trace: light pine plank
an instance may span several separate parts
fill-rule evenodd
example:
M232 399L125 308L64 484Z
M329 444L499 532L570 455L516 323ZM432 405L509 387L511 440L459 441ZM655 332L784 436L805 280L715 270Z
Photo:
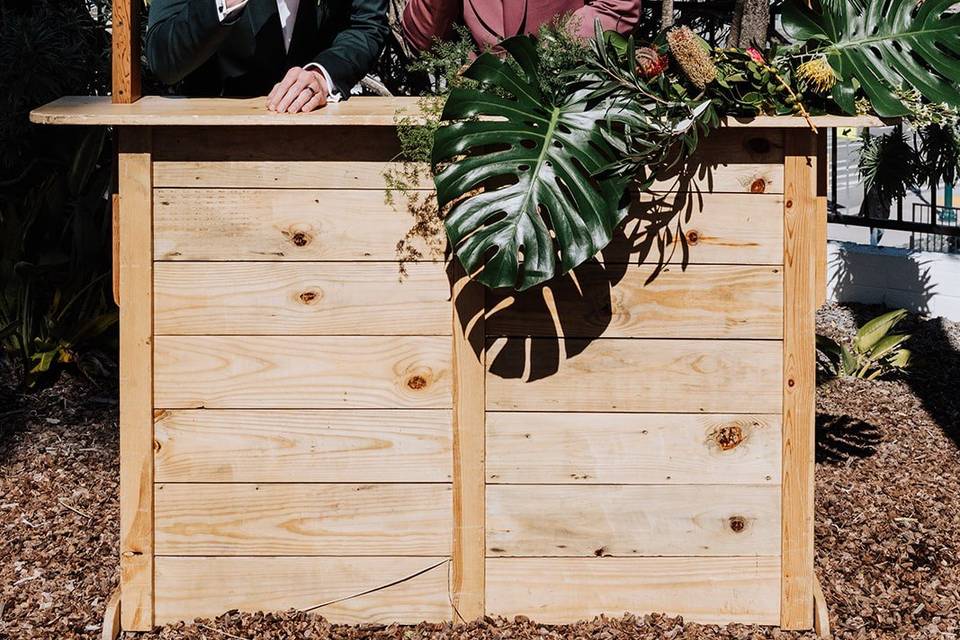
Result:
M157 336L155 340L155 366L154 403L160 409L192 408L451 408L450 337L379 337L357 336L316 337L266 336Z
M123 629L131 631L151 630L154 620L153 530L153 447L152 390L153 368L151 343L153 338L152 300L151 221L151 129L125 129L120 131L118 168L119 188L119 296L123 303L120 309L120 351L119 364L120 386L120 558L121 618Z
M522 411L584 411L710 413L780 413L782 397L781 372L781 341L641 340L602 339L593 341L570 339L559 342L549 338L507 339L494 340L488 347L487 410Z
M632 485L491 485L487 490L487 553L491 556L525 557L660 556L772 556L780 553L780 492L778 486L736 485Z
M186 100L179 97L148 96L131 105L110 105L110 98L95 96L67 96L31 112L31 121L40 124L79 124L187 126L198 130L226 128L237 125L254 125L266 131L319 126L327 128L356 125L360 128L385 128L394 126L398 110L411 117L419 116L418 97L362 97L334 104L307 114L290 114L267 111L264 97L246 98L193 98ZM792 116L760 116L753 118L725 118L721 123L721 128L740 129L808 129L810 123L804 118ZM846 116L827 115L811 117L811 121L819 128L886 127L883 120L875 116Z
M406 555L437 556L450 554L452 520L450 484L158 484L155 491L156 551L158 555L274 556L291 555Z
M234 160L197 160L191 159L158 161L155 165L157 187L194 188L216 188L355 189L382 190L394 186L387 176L396 176L411 188L429 190L434 188L432 176L427 165L409 164L389 161L391 154L383 153L378 159L355 162L341 159L312 160L308 161L266 159ZM740 171L760 173L762 168L750 169L745 167Z
M141 41L140 18L141 4L132 0L118 0L112 4L111 39L111 57L112 89L110 102L119 105L131 105L141 99Z
M814 539L815 369L816 251L818 203L817 198L817 138L809 132L795 132L787 137L786 180L784 218L784 290L785 302L783 358L783 514L782 523L783 557L780 626L786 629L808 629L813 626L814 596Z
M684 264L684 243L688 251L687 260L690 264L756 264L775 265L782 264L783 256L782 220L783 196L775 194L758 194L745 198L743 194L705 193L645 193L636 195L631 211L618 234L603 252L604 261L608 263L638 262ZM673 239L661 253L650 234L659 228L662 235L669 228Z
M601 615L620 616L625 612L638 613L663 612L701 623L724 624L731 622L752 623L773 625L779 621L779 557L616 558L493 558L487 560L487 614L508 617L525 615L541 623L554 624L569 623Z
M408 208L410 201L399 195L393 204L387 204L383 190L343 190L339 191L250 189L156 189L154 193L155 209L155 259L185 261L227 260L286 261L296 260L373 261L394 261L398 259L397 244L416 223ZM443 260L442 252L430 251L424 244L424 260Z
M529 413L487 412L487 480L492 483L662 484L778 484L780 479L781 417L774 415L620 414L616 413Z
M325 603L330 603L313 611L334 623L390 623L415 624L424 620L438 622L451 619L448 591L448 567L444 558L400 557L276 557L272 558L216 557L157 557L157 625L203 617L212 618L233 609L250 612L312 608Z
M723 338L781 339L783 328L783 304L782 269L777 266L693 265L684 270L678 265L667 267L655 275L656 265L589 265L554 283L521 293L499 293L490 302L491 312L486 324L488 335L500 336L633 337Z
M453 605L456 615L465 621L481 618L485 612L485 492L485 353L484 320L486 288L470 279L458 261L454 266L455 281L452 300L454 393L453 452L454 483L453 496L454 520L452 570L451 576Z
M155 425L155 476L157 482L450 482L452 478L450 410L172 410L159 412Z
M156 334L301 335L450 335L450 285L443 263L419 263L405 265L403 276L398 263L247 263L157 262L154 272Z

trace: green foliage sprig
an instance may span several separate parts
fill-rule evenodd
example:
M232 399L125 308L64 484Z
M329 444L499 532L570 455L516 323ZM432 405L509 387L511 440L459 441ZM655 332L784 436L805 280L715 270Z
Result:
M906 317L907 312L901 309L884 314L865 323L857 332L850 346L843 344L821 335L817 335L817 347L822 357L820 364L821 371L835 377L853 377L873 380L894 372L903 372L909 365L912 353L903 346L911 336L907 334L897 334L891 333L895 326Z

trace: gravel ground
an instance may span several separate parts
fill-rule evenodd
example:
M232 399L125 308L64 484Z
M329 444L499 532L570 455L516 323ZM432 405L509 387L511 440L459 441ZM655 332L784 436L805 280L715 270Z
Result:
M960 395L955 388L960 380L960 324L911 318L901 328L914 334L910 346L917 358L909 375L898 380L877 382L833 381L821 384L818 395L817 564L835 635L843 639L955 640L960 634ZM116 405L110 390L94 390L73 380L23 399L0 389L0 430L9 432L0 443L0 639L48 639L98 638L103 607L117 581L117 462ZM144 640L328 638L332 639L421 640L436 638L471 640L581 639L588 640L813 638L812 634L800 634L740 625L704 626L662 616L601 619L563 627L545 627L524 619L489 619L468 625L368 626L332 626L321 618L290 612L274 614L229 614L217 619L165 627L152 634L127 636ZM858 324L883 310L861 306L829 306L820 313L818 330L838 338L848 338Z

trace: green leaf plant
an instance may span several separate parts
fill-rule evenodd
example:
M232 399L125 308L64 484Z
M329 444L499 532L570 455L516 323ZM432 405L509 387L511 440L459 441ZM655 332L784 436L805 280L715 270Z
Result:
M490 53L481 54L463 75L479 83L481 88L454 88L445 105L442 117L448 124L436 132L432 155L439 207L451 207L444 220L448 236L464 268L486 286L526 289L552 278L560 270L567 272L592 257L611 240L614 229L626 215L625 190L630 178L619 175L597 176L598 172L617 159L617 150L606 137L602 126L608 107L585 88L573 89L555 102L547 100L540 87L538 54L532 39L520 35L501 43L515 65Z
M852 344L848 346L837 342L825 336L818 335L816 341L817 347L823 358L822 370L835 377L852 377L873 380L890 373L907 369L912 355L903 345L911 336L907 334L895 334L890 332L908 313L901 309L884 314L865 323L857 332Z
M855 114L858 92L863 92L878 115L888 117L908 115L909 110L898 90L904 85L915 88L931 103L960 104L960 15L955 8L956 0L821 0L810 10L804 0L788 0L782 8L782 26L786 34L796 45L791 53L814 63L824 61L830 66L820 70L821 87L831 91L833 100L846 113ZM828 78L831 68L836 77Z

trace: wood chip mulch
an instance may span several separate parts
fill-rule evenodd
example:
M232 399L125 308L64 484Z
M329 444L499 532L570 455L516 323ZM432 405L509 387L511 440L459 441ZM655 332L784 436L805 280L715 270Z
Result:
M915 335L909 345L916 358L910 374L896 380L873 382L846 380L823 382L818 393L817 571L826 596L835 638L849 639L957 640L960 636L960 323L912 318L900 328ZM5 640L99 638L103 608L117 581L117 468L116 404L112 393L67 379L51 389L22 398L0 386L0 638ZM414 627L331 625L321 618L297 612L246 614L232 612L219 618L164 627L151 634L125 634L138 640L311 639L350 640L564 640L797 639L815 636L744 625L707 626L659 615L602 618L567 626L547 627L525 619L488 619L467 625L423 624ZM858 325L883 310L868 307L828 305L818 316L818 331L847 339Z

